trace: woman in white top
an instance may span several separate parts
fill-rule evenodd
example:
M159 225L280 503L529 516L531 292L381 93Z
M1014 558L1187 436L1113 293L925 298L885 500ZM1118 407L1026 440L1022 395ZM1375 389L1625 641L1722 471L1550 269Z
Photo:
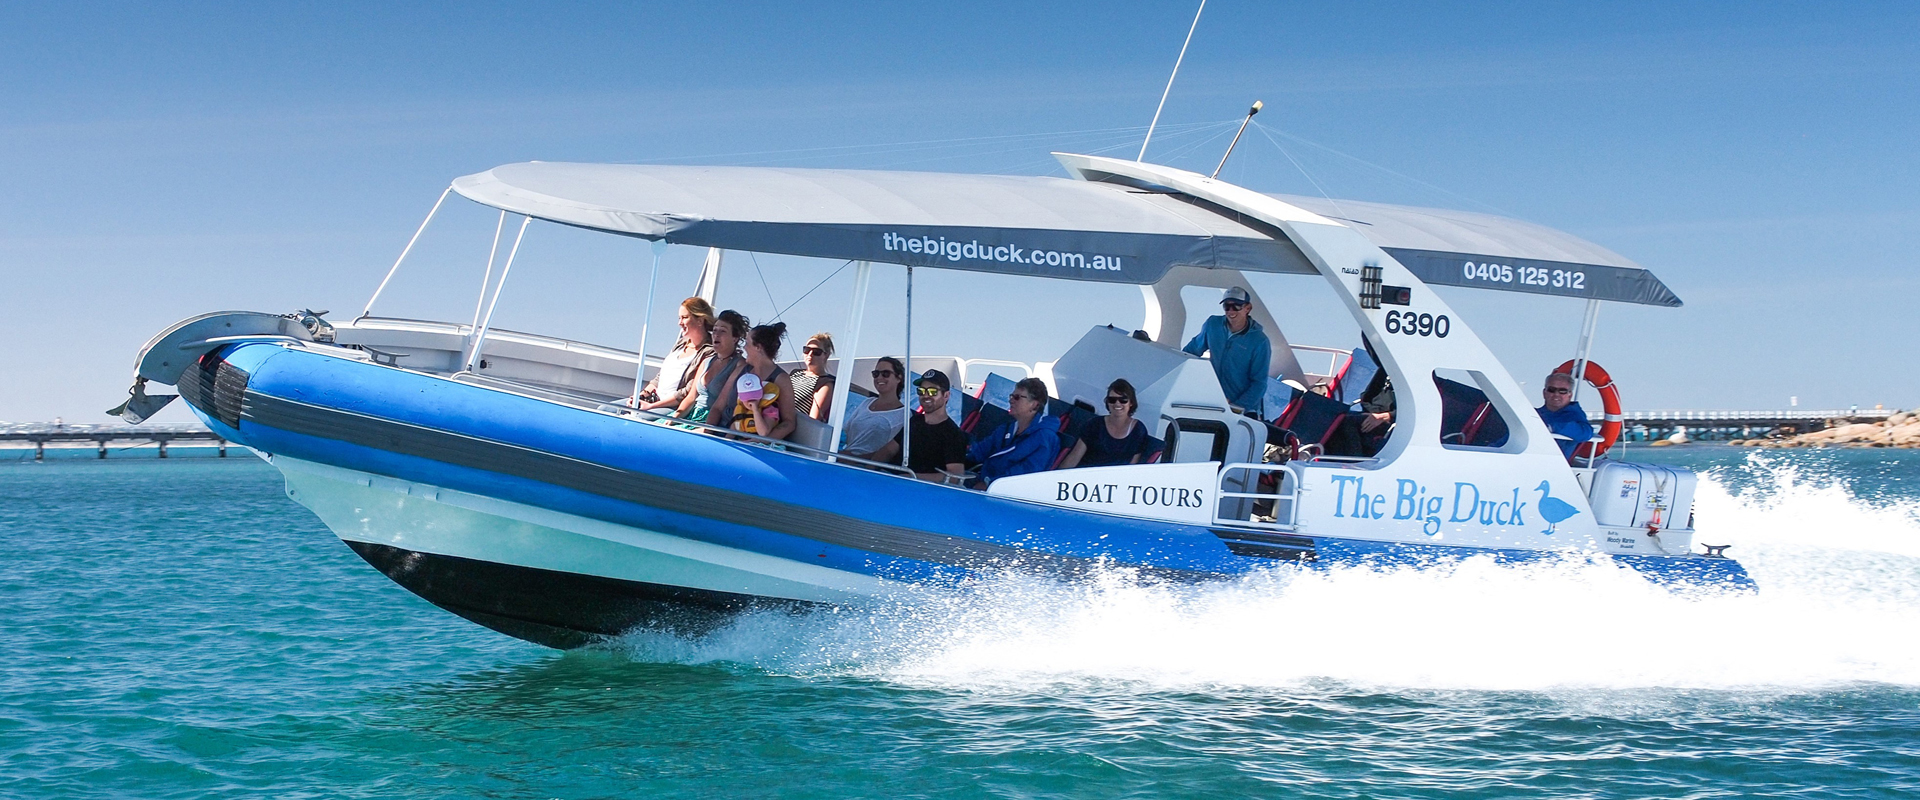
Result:
M902 396L905 374L905 367L897 358L881 357L871 374L876 396L849 407L845 420L846 435L842 451L854 457L890 463L898 459L899 444L896 440L907 420L906 406Z
M707 355L711 354L711 332L715 317L714 308L705 300L697 296L685 299L680 305L678 320L681 336L664 360L654 378L641 391L637 407L644 410L677 408L691 384L691 378ZM628 405L635 406L633 398L629 398Z

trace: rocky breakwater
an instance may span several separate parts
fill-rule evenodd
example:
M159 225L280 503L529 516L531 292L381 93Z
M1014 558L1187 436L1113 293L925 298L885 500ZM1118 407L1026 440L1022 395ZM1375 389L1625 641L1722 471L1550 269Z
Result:
M1858 447L1879 447L1920 448L1920 411L1894 413L1883 422L1834 424L1822 430L1799 434L1731 441L1732 445L1785 448Z

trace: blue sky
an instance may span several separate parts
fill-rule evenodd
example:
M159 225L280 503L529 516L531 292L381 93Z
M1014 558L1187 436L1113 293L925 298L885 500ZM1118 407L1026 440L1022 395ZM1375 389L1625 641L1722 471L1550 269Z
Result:
M519 160L767 164L1059 175L1048 150L1133 154L1191 18L1193 3L838 5L450 4L11 5L0 8L0 347L0 420L93 420L122 397L139 344L174 320L212 309L357 311L450 179ZM1653 269L1688 303L1682 310L1606 306L1595 356L1615 372L1630 408L1750 408L1920 405L1907 353L1920 328L1910 259L1920 243L1920 84L1920 10L1897 4L1293 4L1213 0L1201 22L1148 159L1209 171L1248 102L1268 106L1223 176L1257 189L1505 213L1582 235ZM922 271L915 350L1031 360L1053 358L1091 324L1139 325L1137 290ZM498 324L632 347L644 283L642 243L535 225L500 308ZM378 309L398 316L469 317L494 218L453 199ZM1444 293L1524 383L1569 355L1577 334L1579 303L1454 290ZM731 261L720 300L764 320L834 272L838 264L764 257ZM1352 346L1352 329L1310 277L1257 281L1296 342ZM900 270L877 268L866 353L898 350ZM840 272L784 316L797 330L844 328L849 274ZM661 281L666 296L689 291L700 253L676 248Z

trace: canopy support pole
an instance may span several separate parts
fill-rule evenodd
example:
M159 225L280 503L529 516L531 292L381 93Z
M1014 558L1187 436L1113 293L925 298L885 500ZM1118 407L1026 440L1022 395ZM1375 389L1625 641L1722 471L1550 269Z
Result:
M710 304L714 302L717 295L717 286L721 271L724 250L716 247L709 247L699 278L695 295L705 300Z
M498 247L504 227L504 222L508 212L502 210L497 221L496 229L483 278L481 289L476 299L476 305L468 336L470 346L474 336L478 333L481 313L487 297L487 293L491 283L491 269L496 260Z
M515 242L503 267L502 276L495 288L475 338L472 350L467 359L464 369L469 372L473 371L480 360L486 334L490 327L493 314L517 256L517 252L523 240L525 231L531 221L531 217L523 217L523 221L516 236Z
M861 261L857 264L851 309L847 329L847 337L844 349L836 360L836 378L833 390L833 406L830 415L830 435L829 452L839 453L842 431L851 384L854 378L852 365L855 361L861 332L872 267L871 262Z
M649 335L651 309L654 301L661 258L669 244L663 239L651 242L652 263L646 298L641 317L642 321L637 359L636 376L633 396L637 404L645 381L645 352Z
M1585 383L1584 375L1597 325L1597 313L1599 309L1600 301L1596 299L1590 299L1587 303L1580 337L1578 342L1575 363L1573 369L1573 389L1571 401L1575 403L1579 402L1581 385Z
M902 465L911 470L910 459L912 408L918 397L917 387L910 378L914 371L912 366L913 300L914 266L906 265L906 289L905 306L906 310L905 331L905 374L900 377L906 385L904 389L907 401L902 408L906 415L902 430L901 453Z
M401 253L399 257L379 285L360 315L357 319L364 318L370 315L371 309L426 228L430 223L446 198L452 192L452 185L443 192Z

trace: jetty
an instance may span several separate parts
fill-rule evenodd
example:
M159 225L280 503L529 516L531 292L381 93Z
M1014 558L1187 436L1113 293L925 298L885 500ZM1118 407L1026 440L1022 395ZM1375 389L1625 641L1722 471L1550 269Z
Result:
M1787 440L1809 434L1858 426L1886 427L1891 418L1904 412L1892 409L1850 409L1814 410L1650 410L1625 412L1622 438L1628 441L1660 441L1682 431L1693 441L1741 441L1758 445L1763 440ZM217 457L227 457L228 441L198 423L169 423L134 425L49 422L45 423L0 423L0 449L33 447L35 461L44 460L46 447L69 448L91 443L97 459L106 459L117 450L154 446L158 458L169 458L168 445L185 444L217 447ZM1588 414L1597 427L1603 418L1600 413Z
M106 459L113 449L155 445L159 458L168 458L169 444L209 445L218 447L217 457L226 458L228 441L198 423L174 423L127 425L123 423L81 424L56 422L50 423L0 424L0 447L34 447L34 461L44 460L47 445L69 446L91 443L95 446L97 459Z
M1870 409L1850 408L1817 410L1661 410L1627 411L1622 415L1625 428L1621 437L1630 441L1662 441L1683 430L1690 441L1723 441L1790 437L1850 425L1883 423L1899 411L1892 409ZM1604 415L1590 411L1589 418L1597 427Z

